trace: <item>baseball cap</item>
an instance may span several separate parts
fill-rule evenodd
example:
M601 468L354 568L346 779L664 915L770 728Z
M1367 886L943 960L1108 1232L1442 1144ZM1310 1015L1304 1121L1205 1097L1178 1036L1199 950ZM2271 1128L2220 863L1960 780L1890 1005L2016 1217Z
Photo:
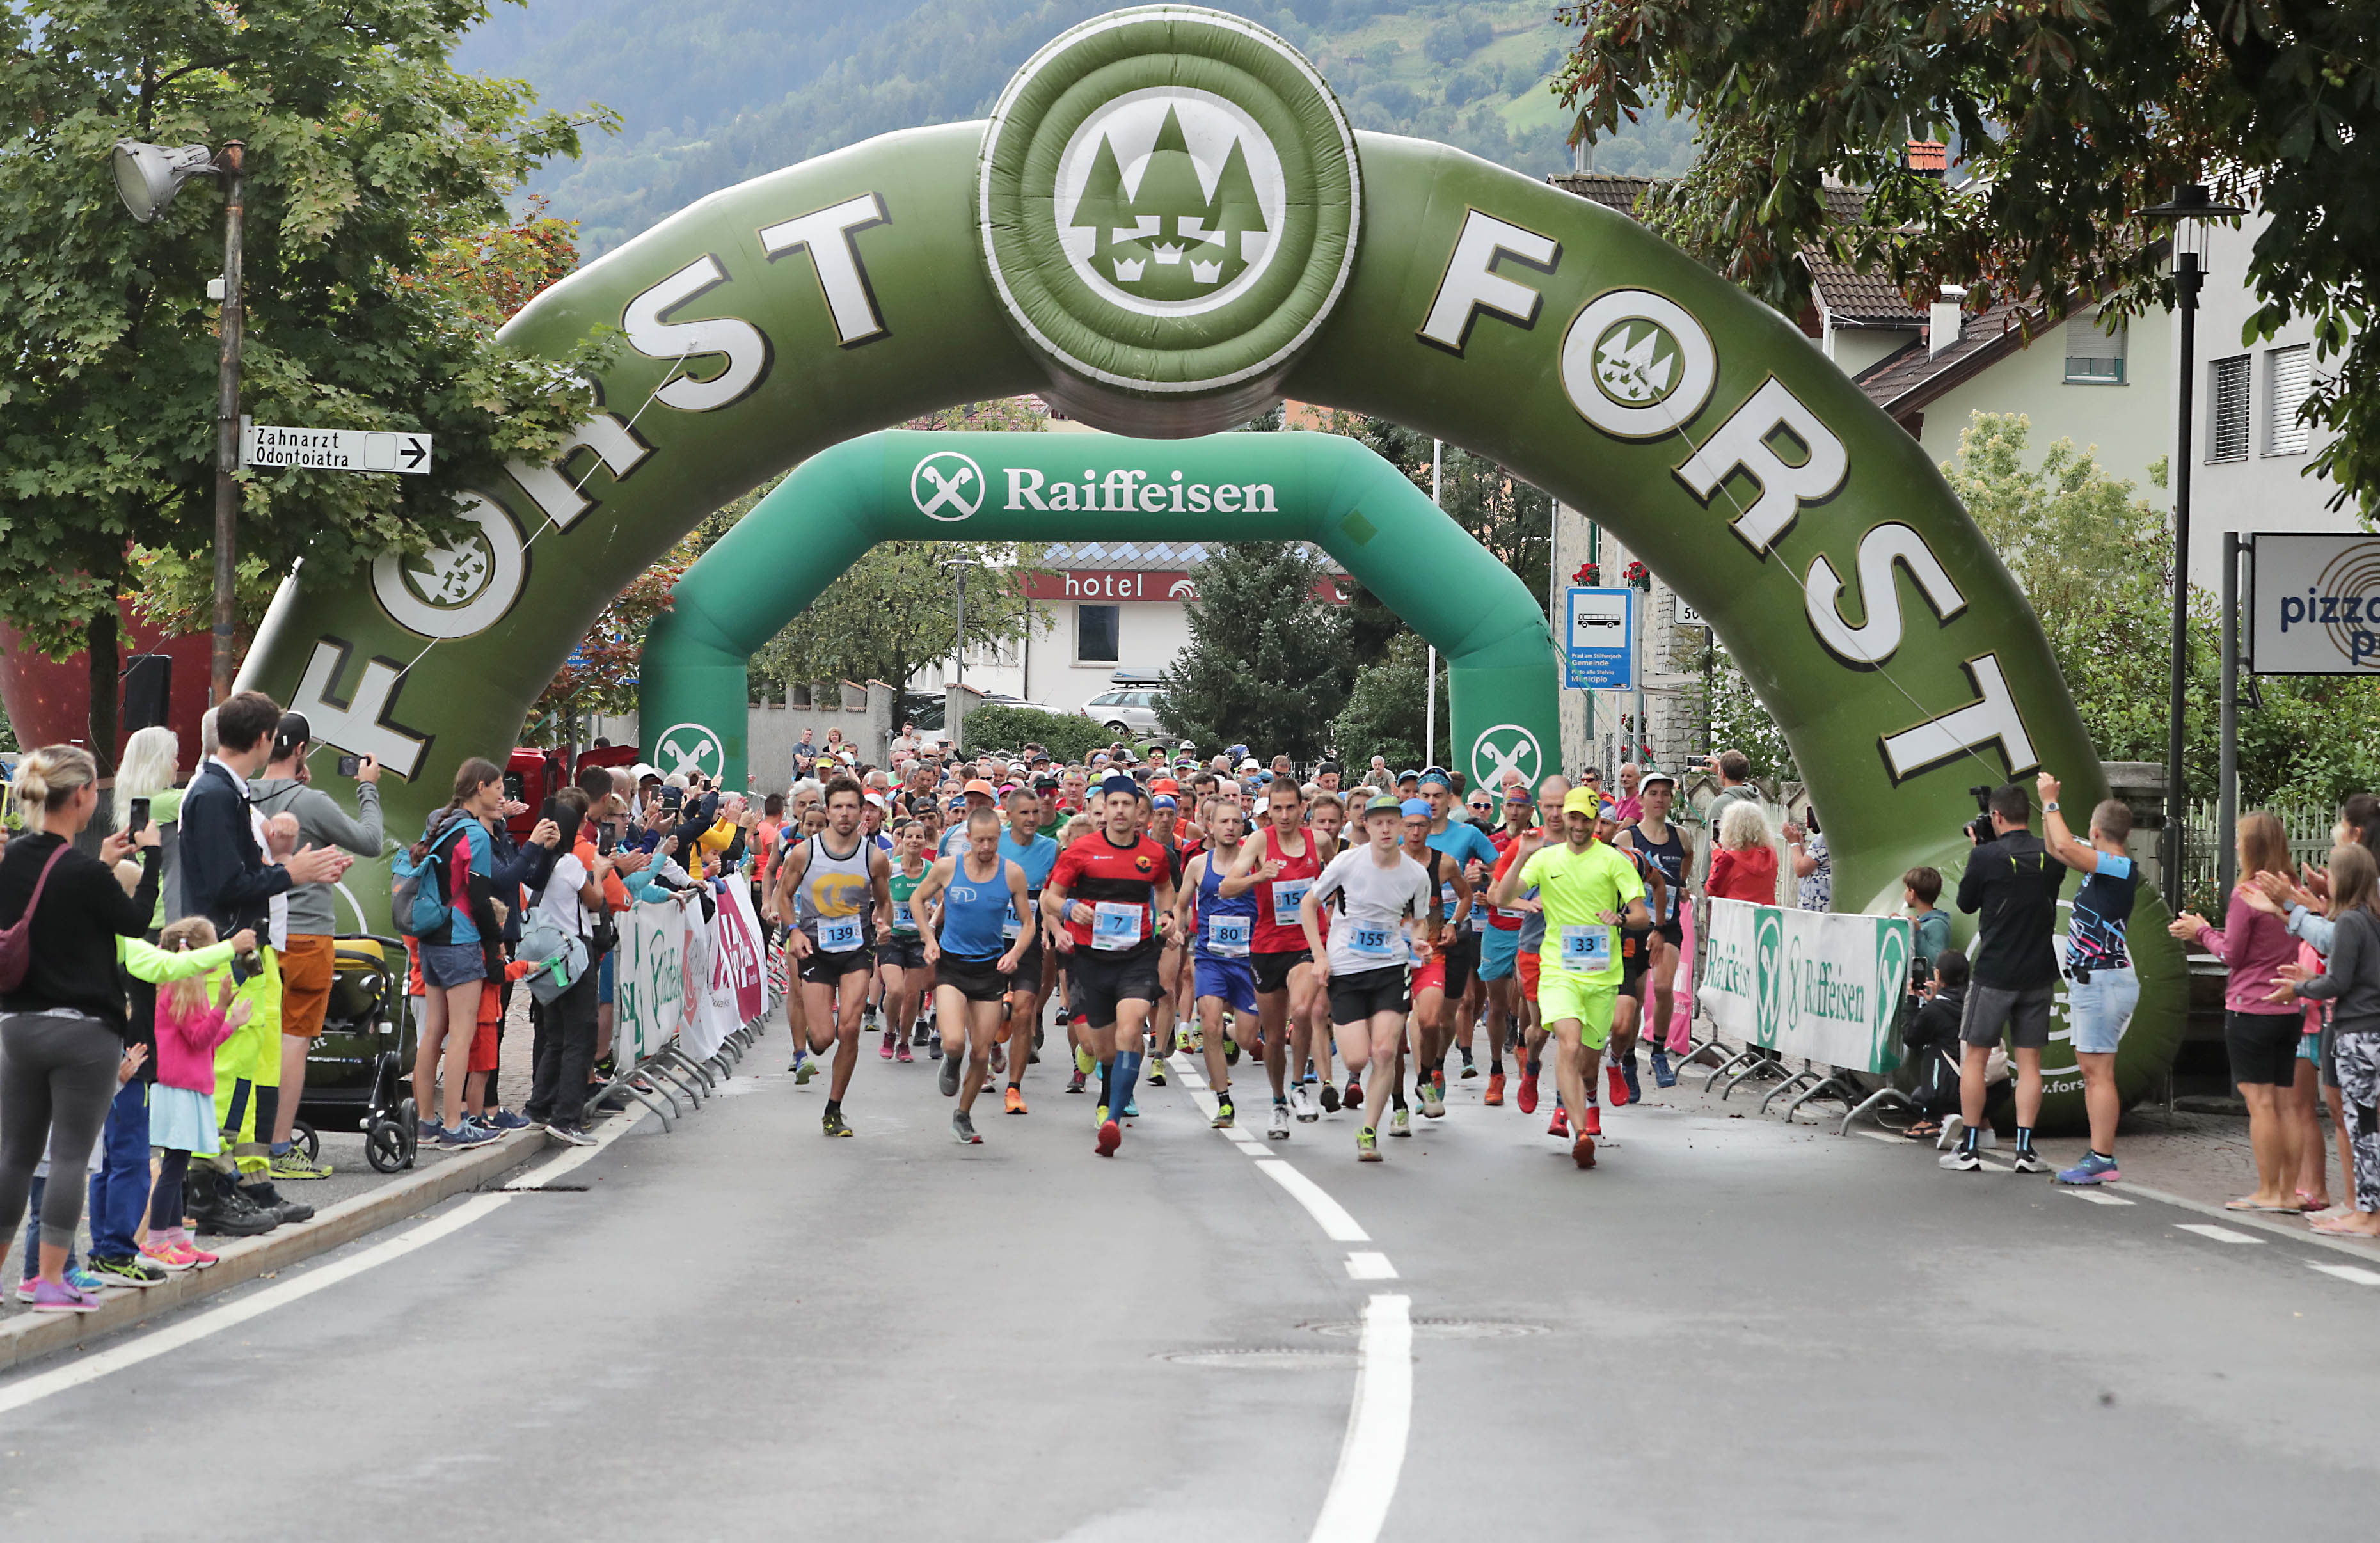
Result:
M1341 774L1342 769L1335 760L1324 760L1316 768L1316 773L1318 777L1324 774Z
M1668 784L1674 787L1677 783L1673 775L1656 767L1648 766L1644 771L1640 778L1640 789L1656 782Z
M1149 785L1152 792L1161 794L1179 794L1180 786L1176 780L1169 776L1156 778Z
M1178 800L1170 794L1159 793L1154 797L1152 801L1154 808L1168 809L1178 809L1179 806Z
M1364 813L1367 816L1373 812L1402 813L1402 803L1388 794L1377 794L1366 803Z
M1399 783L1411 780L1417 780L1419 775L1417 772L1409 769L1397 772L1394 780Z
M1401 813L1409 818L1429 818L1432 813L1431 805L1425 799L1415 797L1402 800L1400 805Z
M1421 785L1427 786L1432 784L1436 784L1444 787L1451 792L1454 789L1451 776L1440 768L1431 767L1422 772L1418 780Z
M1119 772L1106 777L1099 783L1098 791L1103 796L1118 793L1138 796L1142 790L1139 784L1129 775Z
M302 712L292 711L284 713L276 727L272 748L273 759L284 759L300 745L310 743L313 737L310 721Z
M997 790L989 781L981 778L967 780L962 790L963 794L977 794L994 798L998 796Z
M1507 804L1534 805L1535 796L1525 785L1516 784L1506 791L1503 801Z
M1581 812L1595 815L1600 814L1601 803L1594 791L1587 788L1581 787L1571 790L1565 796L1562 807L1563 813Z

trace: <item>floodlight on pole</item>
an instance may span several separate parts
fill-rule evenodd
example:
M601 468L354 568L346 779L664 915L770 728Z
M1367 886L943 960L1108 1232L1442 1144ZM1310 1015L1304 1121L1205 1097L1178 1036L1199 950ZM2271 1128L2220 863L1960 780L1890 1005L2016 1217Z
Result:
M170 147L123 140L115 145L113 160L117 189L125 208L139 224L152 224L173 201L184 182L193 177L218 175L214 152L202 144Z

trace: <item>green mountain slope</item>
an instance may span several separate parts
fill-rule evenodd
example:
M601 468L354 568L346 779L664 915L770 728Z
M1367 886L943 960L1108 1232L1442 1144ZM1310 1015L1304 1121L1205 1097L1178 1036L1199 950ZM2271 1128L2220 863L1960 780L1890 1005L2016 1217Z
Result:
M547 105L567 108L596 100L624 113L627 126L617 139L592 140L582 161L551 168L536 183L561 215L581 221L583 250L595 256L710 191L894 128L980 116L1030 52L1065 27L1114 7L1111 0L530 0L527 9L505 6L468 37L458 58L467 68L530 79ZM1456 5L1452 0L1296 0L1282 8L1225 2L1219 6L1274 28L1315 58L1359 127L1439 139L1535 176L1567 169L1566 121L1544 85L1568 41L1544 0ZM1674 174L1691 159L1691 132L1682 121L1652 122L1597 149L1599 169Z

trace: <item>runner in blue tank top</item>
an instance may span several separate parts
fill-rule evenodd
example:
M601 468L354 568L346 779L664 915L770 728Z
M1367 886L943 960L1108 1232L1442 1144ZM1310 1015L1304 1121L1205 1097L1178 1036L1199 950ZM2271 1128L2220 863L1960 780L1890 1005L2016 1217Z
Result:
M1007 796L1007 827L998 847L1001 856L1022 869L1029 905L1005 919L1011 940L1020 935L1026 941L1009 988L1009 1013L1001 1034L1013 1043L1006 1055L1005 1112L1019 1115L1028 1112L1020 1088L1024 1073L1040 1047L1042 1010L1054 972L1054 950L1045 949L1038 906L1040 894L1060 855L1056 841L1038 832L1047 809L1032 786L1020 784ZM996 1049L992 1067L995 1075L1002 1070L1000 1052Z
M1257 1014L1256 985L1249 956L1258 904L1254 892L1225 899L1220 883L1240 858L1245 817L1234 799L1210 798L1200 818L1214 848L1190 859L1180 893L1181 930L1195 939L1193 957L1195 1002L1201 1025L1207 1070L1219 1106L1211 1124L1218 1129L1231 1128L1235 1121L1222 1016L1227 1008L1239 1014L1243 1027Z
M972 1105L986 1078L992 1047L1004 1017L1010 978L1026 945L1022 938L1003 939L1003 920L1013 907L1020 913L1026 907L1024 870L998 855L1002 831L998 814L988 805L971 812L965 826L967 845L964 855L938 857L911 897L922 930L926 958L936 970L937 1014L943 1031L943 1053L940 1079L941 1094L960 1100L952 1120L953 1137L962 1144L981 1144L971 1120ZM964 1049L965 1059L963 1086L959 1059Z

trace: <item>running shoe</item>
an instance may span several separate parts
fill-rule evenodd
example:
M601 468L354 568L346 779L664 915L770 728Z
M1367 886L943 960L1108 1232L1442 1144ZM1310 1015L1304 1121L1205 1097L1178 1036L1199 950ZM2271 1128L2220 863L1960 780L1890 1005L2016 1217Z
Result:
M1022 1115L1028 1112L1021 1089L1016 1084L1011 1084L1005 1090L1003 1098L1004 1113L1013 1115Z
M1220 1130L1234 1128L1234 1106L1229 1092L1225 1091L1217 1096L1217 1112L1210 1123L1210 1128Z
M963 1062L959 1056L953 1055L943 1058L938 1076L939 1088L945 1098L954 1097L959 1090L962 1075Z
M944 1056L941 1038L937 1036L928 1042L928 1055L929 1060L942 1060Z
M1678 1079L1664 1049L1658 1047L1651 1051L1651 1061L1658 1087L1668 1088L1675 1086Z
M996 1042L990 1049L988 1064L990 1075L998 1075L1005 1073L1005 1054L1002 1045Z
M1596 1166L1596 1140L1592 1135L1580 1135L1572 1144L1572 1154L1574 1164L1579 1170L1590 1170Z
M91 1258L85 1268L105 1286L145 1289L164 1283L168 1272L162 1268L145 1263L137 1257L129 1256L119 1258Z
M1358 1131L1356 1137L1357 1160L1364 1162L1378 1162L1383 1160L1378 1146L1378 1133L1373 1127L1366 1126Z
M1429 1077L1429 1083L1442 1098L1446 1081L1443 1066L1432 1068Z
M1475 1078L1479 1074L1475 1064L1473 1052L1468 1049L1461 1050L1462 1065L1461 1077L1464 1079Z
M2120 1179L2119 1168L2114 1159L2100 1156L2095 1152L2087 1152L2080 1163L2055 1175L2057 1184L2070 1185L2086 1185L2116 1182Z
M1291 1112L1285 1102L1277 1101L1272 1105L1268 1137L1272 1140L1286 1141L1290 1135Z
M1078 1046L1075 1051L1075 1063L1078 1075L1087 1076L1096 1069L1097 1062L1087 1049Z
M532 1123L523 1115L501 1107L481 1116L476 1117L482 1125L505 1133L529 1128Z
M439 1149L449 1150L465 1149L483 1145L500 1138L501 1134L476 1124L466 1116L454 1129L439 1128L435 1143Z
M1442 1092L1434 1081L1425 1081L1419 1085L1416 1093L1424 1117L1434 1119L1442 1118L1445 1112Z
M1599 1136L1603 1134L1600 1120L1600 1106L1589 1105L1580 1124L1580 1132L1585 1135Z
M1949 1171L1970 1172L1980 1171L1983 1166L1979 1155L1962 1146L1944 1154L1937 1161L1937 1166Z
M1316 1095L1324 1112L1336 1112L1342 1108L1342 1100L1337 1087L1329 1081L1321 1081Z
M822 1135L831 1137L850 1137L854 1135L839 1110L823 1113L821 1121Z
M1189 1026L1178 1024L1175 1034L1176 1048L1182 1051L1196 1053L1203 1051L1202 1037L1199 1031Z
M1342 1098L1343 1107L1360 1109L1363 1105L1363 1091L1358 1077L1351 1074Z
M896 1045L895 1060L901 1063L914 1063L915 1059L910 1044L905 1039Z
M1411 1137L1411 1111L1405 1107L1397 1107L1392 1111L1389 1134L1391 1137Z
M793 1072L796 1086L806 1086L813 1079L818 1068L816 1057L804 1057L796 1060L793 1068Z
M1505 1074L1500 1070L1489 1074L1488 1084L1482 1102L1488 1106L1500 1106L1503 1105L1506 1081Z
M1086 1077L1084 1073L1078 1070L1073 1075L1064 1089L1066 1093L1078 1095L1086 1092Z
M96 1310L101 1302L96 1294L81 1290L70 1283L55 1285L45 1280L36 1279L31 1284L31 1293L27 1298L33 1312L62 1313L86 1313Z
M1629 1101L1629 1088L1621 1069L1619 1065L1607 1063L1605 1073L1607 1085L1606 1100L1611 1107L1618 1108L1624 1107Z
M1321 1112L1320 1105L1314 1092L1302 1082L1292 1087L1289 1094L1292 1112L1299 1123L1313 1123L1319 1120Z
M880 1050L880 1059L890 1061L895 1055L894 1034L888 1032L883 1035Z
M220 1255L200 1248L185 1235L176 1237L176 1243L190 1258L193 1267L201 1270L212 1267L220 1261Z
M1524 1073L1516 1100L1519 1110L1525 1115L1534 1115L1539 1103L1537 1081L1534 1077Z
M1152 1059L1148 1063L1148 1080L1150 1085L1156 1087L1163 1087L1168 1085L1163 1060Z
M951 1124L953 1138L959 1145L982 1145L982 1139L973 1126L970 1115L965 1110L953 1110Z
M1122 1127L1114 1119L1101 1122L1098 1131L1095 1148L1099 1155L1111 1158L1121 1145Z
M294 1148L272 1159L269 1167L270 1176L275 1181L304 1181L323 1180L332 1177L334 1171L331 1165L310 1160Z
M84 1270L78 1266L69 1268L63 1273L66 1284L77 1290L94 1296L103 1287L103 1282ZM19 1302L30 1304L34 1301L36 1288L40 1282L39 1276L28 1276L23 1279L16 1289L16 1296Z
M1236 1040L1227 1036L1224 1044L1226 1065L1236 1066L1241 1057L1241 1049Z
M1094 1127L1109 1123L1111 1112L1110 1105L1104 1102L1095 1107Z
M928 1022L931 1015L930 1007L925 1015L913 1027L912 1044L923 1045L929 1042L929 1035Z
M2013 1172L2027 1174L2049 1172L2049 1166L2033 1148L2023 1147L2017 1149L2011 1160Z
M184 1271L194 1268L196 1261L188 1246L171 1239L153 1239L140 1248L139 1257L141 1262L171 1274Z
M550 1123L545 1128L551 1137L571 1147L586 1148L594 1146L596 1138L582 1126Z
M1558 1137L1568 1137L1571 1134L1569 1122L1566 1111L1558 1104L1556 1110L1548 1125L1547 1135Z
M1641 1103L1642 1100L1640 1076L1638 1069L1633 1059L1623 1064L1623 1076L1629 1097L1627 1101L1632 1104Z
M1136 1098L1129 1098L1121 1116L1124 1119L1137 1119L1141 1115L1136 1104Z

